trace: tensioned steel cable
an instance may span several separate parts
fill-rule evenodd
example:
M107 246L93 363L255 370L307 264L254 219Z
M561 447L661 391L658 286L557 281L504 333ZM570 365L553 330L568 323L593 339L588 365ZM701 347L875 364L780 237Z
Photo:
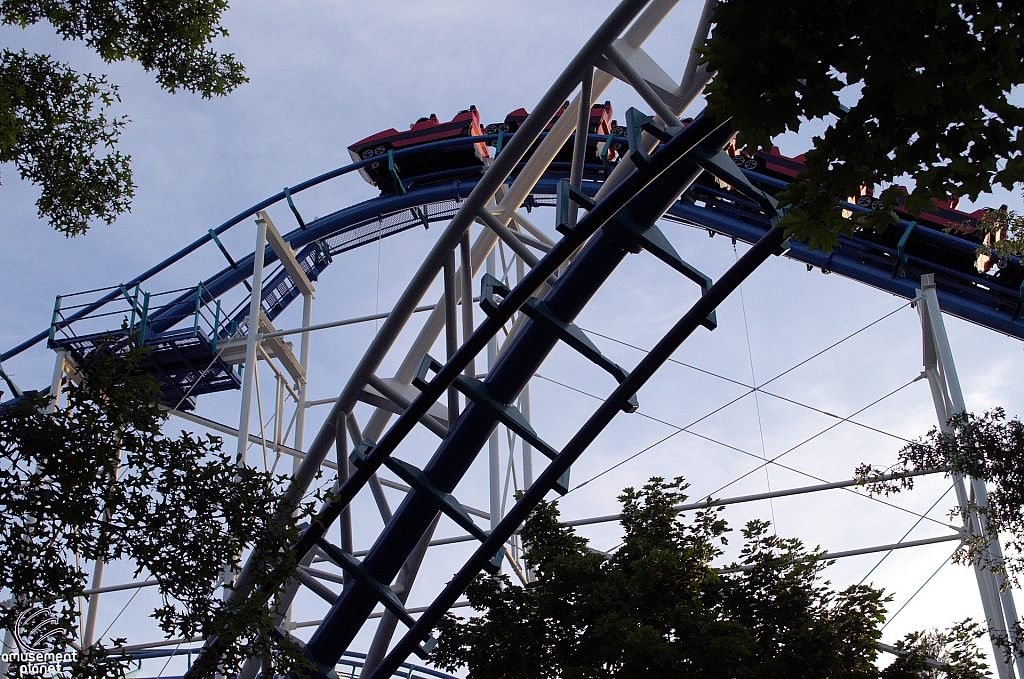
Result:
M135 591L101 635L99 635L99 639L102 639L110 630L138 594L142 589L136 587Z
M667 361L747 389L748 393L743 394L740 398L744 397L755 391L791 404L836 419L844 419L840 416L812 405L763 389L764 385L753 387L743 382L677 359L671 358ZM648 353L643 348L599 332L581 327L583 331L590 335L596 336L641 352ZM893 438L905 443L911 443L909 439L873 426L851 420L848 420L850 424Z
M879 324L886 320L889 317L909 306L912 302L912 301L905 304L901 304L896 308L883 315L876 320L851 333L845 337L829 345L804 359L799 363L783 371L757 388L762 388L780 378L784 375L791 373L797 369L811 362L815 358L849 340L870 328ZM681 429L689 433L699 435L689 429L699 423L724 410L739 400L748 396L756 390L756 388L746 385L742 385L749 389L747 391L726 402L721 406L695 420ZM830 413L827 414L838 418L839 421L825 429L825 430L800 443L793 448L781 454L784 455L791 453L805 443L820 435L829 429L834 428L844 422L850 422L852 417L862 412L875 404L871 404L846 418L840 418ZM621 466L641 455L650 449L645 449L645 450L635 454L595 475L585 481L576 487L584 485L597 478L611 471L611 470ZM609 340L622 343L645 353L647 352L645 350L635 346L627 344L626 342L621 342L612 338L608 337ZM760 466L732 481L729 485L750 474L761 468ZM887 434L904 441L907 439L897 436L893 434ZM737 381L727 378L721 378L733 382ZM909 386L914 380L904 385L904 387ZM602 337L606 337L598 333L592 333ZM891 393L882 397L884 398L892 395ZM776 458L770 462L773 462L778 459ZM748 454L744 450L743 454ZM593 331L585 331L589 333ZM889 432L881 432L885 434ZM708 372L712 374L708 371L701 371L704 372ZM677 425L669 425L672 426L679 426ZM668 360L675 360L671 358ZM715 492L717 493L723 489ZM679 361L674 363L680 363ZM591 393L586 395L592 395ZM732 446L727 448L733 448ZM723 487L729 487L727 485ZM872 427L867 427L872 429Z
M748 385L742 382L670 357L667 361L746 388L748 392L725 404L725 407L746 396L756 391L793 404L841 420L837 415L793 399L766 391L764 387L821 355L892 316L915 303L916 299L898 307L800 362L758 386ZM641 352L647 354L648 350L624 341L581 326L581 330L588 333ZM908 439L874 427L851 421L851 423L908 443ZM718 412L720 408L705 415L704 419Z
M745 299L742 284L737 289L740 300L751 378L760 442L763 460L767 463L768 458L766 448L756 379L754 369L748 321L745 306ZM774 501L769 498L769 505L772 522L772 527L777 538L777 522L774 510ZM770 494L772 490L769 471L769 467L766 463L764 467L767 490ZM733 239L733 245L735 260L739 260L736 242Z
M915 592L900 608L897 612L890 617L880 629L880 631L884 630L911 602L919 594L953 557L957 553L955 549L924 582Z
M634 414L673 428L675 431L647 446L597 475L570 489L569 494L579 489L597 478L630 461L670 439L683 432L750 457L760 461L762 458L756 454L669 422L644 413L638 410ZM945 528L951 527L947 524L904 507L894 504L874 495L866 495L850 488L840 489L883 505L909 514L920 519L926 519ZM768 464L774 464L783 469L822 483L829 483L826 479L778 462L769 459ZM544 376L538 373L536 377L599 401L605 400L598 396ZM757 471L758 467L751 471Z
M727 484L715 490L713 494L718 493L759 470L762 466L775 462L779 459L840 425L850 418L843 418L843 419L820 431L788 449L761 465L743 474ZM913 384L923 377L919 375L903 385L891 391L853 413L848 417L853 417L876 405L880 402L892 396Z
M896 549L896 545L900 545L917 527L924 519L946 496L954 487L954 485L950 485L929 508L905 533L895 544L893 548L886 552L881 558L867 573L857 584L862 585L882 564Z
M872 322L851 333L846 336L778 374L761 385L761 388L800 367L830 350L854 337L909 306L911 303L903 304ZM695 433L689 430L693 426L730 406L754 392L754 388L748 387L748 391L731 400L707 413L702 417L681 428L689 433ZM584 482L581 486L609 472L627 462L635 458L638 454L634 455L621 461ZM840 420L825 430L826 431L844 422L849 421L854 416L865 409L864 408L845 418L838 418ZM805 444L808 441L804 441L796 446L784 452L783 455L787 454L801 445ZM762 467L758 467L727 485L730 485ZM818 434L813 438L825 432L823 431ZM900 437L896 437L905 440Z
M916 299L908 303L903 304L866 325L835 342L778 374L761 385L761 388L811 361L877 324L893 315L917 301ZM744 398L755 391L756 387L747 387L748 391L706 414L700 418L682 428L688 433L695 434L689 428L717 413ZM845 418L841 418L835 423L821 432L784 452L769 462L776 462L778 458L792 451L842 423L849 421L852 417L878 402L877 401ZM645 450L621 461L584 482L581 486L605 474L635 458ZM764 466L764 464L739 477L722 488L715 491L716 493L728 486L733 484ZM919 377L893 392L882 397L884 399L915 381L920 378ZM907 441L901 437L896 437L904 441ZM645 350L634 347L641 351ZM735 380L728 380L734 383Z
M171 661L175 656L175 654L184 642L184 640L176 645L173 652L169 655L167 660L160 671L157 675L156 679L160 679L163 675Z

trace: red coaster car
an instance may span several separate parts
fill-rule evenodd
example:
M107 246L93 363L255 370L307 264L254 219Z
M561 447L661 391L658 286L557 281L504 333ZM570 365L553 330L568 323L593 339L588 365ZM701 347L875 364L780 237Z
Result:
M489 153L485 144L479 143L455 148L429 149L421 153L413 152L394 160L394 168L403 185L397 185L389 164L388 152L412 148L434 142L462 137L483 135L479 114L474 105L460 112L449 122L441 123L435 114L419 119L405 132L389 129L370 136L347 147L354 162L379 156L378 160L358 170L365 180L381 189L382 193L403 192L411 187L449 180L461 175L481 173Z
M768 154L758 150L751 156L744 150L737 151L734 147L730 147L729 152L737 166L760 174L787 182L792 182L805 167L805 156L801 154L793 158L787 157L781 154L778 147L773 146Z
M603 104L596 104L591 108L588 134L594 134L606 137L611 133L614 122L612 118L613 111L611 102L607 101ZM501 132L511 133L516 131L529 115L525 108L519 108L506 116L503 122L488 124L485 129L486 134L497 134ZM588 142L584 164L602 165L601 153L604 149L605 142ZM559 151L553 162L571 163L573 143L568 141ZM556 122L563 114L570 103L566 101L558 110L544 129L549 132ZM614 151L610 149L608 161L613 161L615 157ZM524 159L528 159L537 146L536 143ZM497 142L487 142L491 146L495 146ZM618 134L624 134L623 130Z
M979 244L983 241L984 234L977 229L979 222L987 210L981 209L968 213L957 210L958 198L954 196L949 200L944 201L933 199L934 209L922 211L916 219L902 208L903 200L895 210L900 218L907 221L916 221L920 224L932 228L954 232ZM855 202L860 206L879 210L882 206L881 200L875 197L873 187L862 187ZM909 192L903 187L899 187L905 195Z

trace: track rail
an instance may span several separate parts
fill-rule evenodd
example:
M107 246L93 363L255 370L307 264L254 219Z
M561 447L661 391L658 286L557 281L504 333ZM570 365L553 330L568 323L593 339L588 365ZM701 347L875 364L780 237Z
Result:
M865 234L847 237L828 255L785 241L769 196L782 187L772 179L713 164L733 135L728 125L700 116L684 128L676 118L708 79L691 58L671 108L627 60L675 3L670 0L623 0L573 59L517 133L502 137L505 145L485 173L373 198L308 223L283 235L307 277L315 282L336 255L382 238L437 221L449 221L352 374L294 476L286 501L300 500L332 449L339 454L337 490L293 548L295 561L307 566L318 550L348 574L344 586L305 649L327 678L380 602L387 610L361 673L373 679L392 677L411 653L421 653L432 628L482 569L494 569L497 556L533 507L551 490L563 487L571 466L620 411L630 412L632 398L672 353L702 325L714 329L714 309L768 257L779 254L914 300L920 273L934 273L942 308L973 323L1024 339L1019 291L949 261L971 261L974 246L949 235L901 224L908 236L898 249ZM609 363L572 321L627 255L645 249L702 287L696 303L631 371ZM564 342L610 372L619 384L564 447L550 447L513 404L557 342ZM660 115L630 130L631 154L603 181L583 181L582 143L575 144L573 165L551 163L571 135L574 117L611 82L609 63ZM479 529L452 493L501 423L551 460L527 491L503 517L491 513L490 532ZM440 513L446 514L481 544L416 620L390 585L397 577L407 591ZM362 561L353 557L344 517L357 493L373 485L382 466L399 476L411 488ZM715 283L682 261L655 224L663 217L750 243L754 246ZM276 262L278 253L268 246L207 277L196 290L183 292L148 320L153 333L170 331L190 313L245 284L256 268ZM508 287L485 277L482 323L463 318L463 343L459 345L454 307L470 296L469 286L482 258L500 237L515 253L522 272ZM373 158L343 166L273 195L222 224L122 287L133 288L175 265L234 226L282 201L320 184L351 173L377 160ZM420 395L407 398L375 374L425 292L440 274L446 291L393 380L403 385L416 384ZM560 238L539 257L507 226L526 200L558 208ZM447 420L430 420L441 441L422 471L395 457L407 435L447 398ZM346 472L346 430L359 430L349 415L369 384L391 401L398 418L388 428L391 412L378 405L350 459L356 468ZM231 596L269 599L270 589L259 584L285 582L294 575L282 565L249 562L238 577ZM271 320L301 295L283 269L254 293ZM472 366L510 321L514 323L511 339L480 381ZM191 679L210 672L229 639L210 638L186 676ZM95 314L120 295L112 290L78 309L66 323ZM499 134L443 141L408 151L441 150L498 139ZM445 360L437 361L425 354L444 326ZM553 113L579 87L580 93L549 132L544 131ZM48 337L47 330L1 355L5 361ZM695 182L705 171L729 182L731 190ZM244 300L231 319L252 335ZM476 245L469 246L469 227L478 220L487 226ZM397 620L409 628L384 658ZM326 541L327 530L341 520L342 546ZM713 2L708 3L696 38L703 41ZM295 580L280 599L286 608L299 586ZM250 661L238 678L252 679L259 665ZM456 277L455 252L462 252L464 265ZM577 224L574 204L588 208ZM331 591L302 582L327 599ZM457 391L468 398L460 413Z

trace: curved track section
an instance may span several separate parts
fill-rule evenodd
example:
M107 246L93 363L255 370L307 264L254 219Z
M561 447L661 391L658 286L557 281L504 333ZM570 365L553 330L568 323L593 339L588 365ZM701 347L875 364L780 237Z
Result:
M1020 294L963 265L974 260L974 246L947 234L900 225L907 235L898 245L866 235L849 237L827 255L784 240L772 197L781 183L736 167L722 151L734 135L728 124L699 116L686 126L677 119L710 79L692 57L681 82L666 84L640 46L675 3L663 0L622 0L570 63L483 174L384 195L304 223L291 197L324 182L356 172L374 159L351 164L280 192L227 221L143 274L85 302L55 310L53 326L2 355L4 361L43 341L71 355L86 350L97 332L84 330L120 304L133 315L122 341L154 347L154 371L168 382L169 403L179 415L202 393L242 387L240 427L217 430L238 436L240 461L252 441L298 460L286 500L300 502L324 467L336 470L335 491L293 548L299 576L277 564L246 563L229 596L270 599L259 583L284 582L283 609L303 586L331 604L305 649L326 678L349 656L358 633L380 604L386 610L360 667L361 677L384 679L414 668L403 664L411 653L426 654L432 628L480 571L510 567L519 574L515 533L533 507L551 490L565 490L570 468L618 413L635 410L635 394L698 327L716 328L715 308L767 258L779 254L910 299L921 300L920 275L933 274L943 310L998 332L1024 339ZM447 223L354 369L308 448L303 438L311 288L337 256L382 238L443 221ZM606 359L573 321L627 255L645 250L657 256L697 300L638 364L628 371ZM557 343L565 344L610 374L617 385L561 448L548 444L529 422L528 384ZM615 77L631 85L657 114L653 119L631 111L630 152L603 181L583 180L586 141L585 112ZM471 464L487 449L491 464L499 425L549 460L507 512L496 500L493 474L489 512L473 509L454 497ZM220 246L219 236L253 216L268 243L234 262L206 278L194 289L170 292L152 305L140 287L202 247ZM416 618L405 603L440 516L451 520L479 545ZM753 244L752 248L715 282L683 261L656 224L662 217ZM287 445L280 406L274 435L248 433L257 356L275 366L280 404L286 388L295 401L293 445ZM365 489L372 494L386 525L361 559L353 553L351 503ZM422 470L394 455L421 424L440 439ZM391 377L377 374L417 310L430 311ZM559 241L530 224L519 208L532 203L555 208ZM191 679L211 673L226 640L208 639L187 676ZM278 237L264 210L284 200L301 226ZM304 303L303 328L279 332L269 324L299 298ZM382 469L401 479L405 500L392 512L382 494ZM485 262L498 243L515 254L503 276ZM312 567L315 557L337 567L327 580L345 585L338 595L320 581L326 575ZM437 142L417 149L460 147L498 138L493 135ZM289 333L304 336L299 357L272 340ZM573 164L552 163L575 129ZM435 305L418 306L439 278L445 292ZM990 628L1011 614L1012 597L1004 613L986 604ZM713 2L709 1L694 44L704 41ZM357 403L372 405L371 415L360 424L354 414ZM479 283L483 317L474 317L473 286ZM254 659L244 666L239 679L254 678L260 666ZM331 526L340 526L340 545L326 539ZM548 129L553 114L574 96L562 117ZM445 356L429 355L442 336ZM485 226L471 243L470 226ZM399 622L408 628L392 643ZM480 528L472 516L491 522Z
M978 272L944 265L941 260L952 258L971 263L977 256L975 244L954 235L930 229L917 229L911 233L902 267L897 266L902 253L867 236L842 236L838 247L828 253L810 249L804 244L790 241L784 256L813 267L840 275L910 300L918 294L920 274L936 275L939 297L944 311L974 324L1024 340L1024 323L1019 308L1021 293ZM283 235L314 282L335 256L413 228L451 219L479 180L469 176L444 184L418 188L403 194L383 195L338 211ZM121 297L120 288L132 289L174 266L230 228L307 189L354 172L372 162L368 160L347 165L297 185L250 207L152 268L83 306L24 342L0 354L0 360L8 360L47 339L53 330L58 332L79 320L98 314ZM749 244L757 241L771 226L757 205L726 189L698 184L666 211L666 219L703 228ZM199 302L205 308L252 277L255 256L251 254L203 280L201 293L189 290L152 316L154 332L166 331L182 321ZM301 295L286 271L278 271L260 291L263 311L272 320ZM566 172L548 172L530 188L529 198L537 205L553 207L559 181L566 179ZM747 180L771 194L783 189L785 183L744 169ZM469 146L480 141L495 141L497 134L476 138L436 142L426 147ZM592 197L601 189L601 181L583 180L579 190ZM267 245L264 256L265 266L275 263L279 256ZM240 303L233 320L243 323L248 310ZM902 234L911 224L902 221L890 228ZM858 205L846 204L842 208L855 212L867 211ZM591 135L590 142L605 141L604 137ZM395 153L399 161L408 150Z

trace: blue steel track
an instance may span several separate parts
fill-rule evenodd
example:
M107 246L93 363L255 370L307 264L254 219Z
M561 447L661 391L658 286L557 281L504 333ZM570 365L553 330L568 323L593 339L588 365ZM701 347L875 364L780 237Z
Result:
M1006 335L1024 340L1024 320L1013 316L1021 291L1002 286L983 274L950 270L925 258L909 256L906 269L918 275L891 276L891 270L897 260L897 252L859 236L843 237L838 248L827 254L794 242L784 256L825 271L832 272L907 299L915 298L920 273L935 273L941 306L949 314ZM478 178L471 176L444 183L411 189L404 194L383 195L327 215L283 236L297 253L300 261L310 256L317 240L339 242L330 248L332 256L377 238L377 229L354 245L344 239L359 229L414 208L458 204L474 187ZM742 205L743 200L706 187L698 186L670 207L666 216L669 220L687 223L751 244L769 229L768 218ZM237 268L228 267L203 280L204 304L224 294L251 276L254 257L250 254L237 262ZM913 232L911 242L924 242L962 257L973 256L976 245L954 235L920 227ZM124 284L129 289L162 273L214 239L208 232L172 255ZM284 189L211 229L218 236L261 211L287 199ZM370 165L374 158L340 167L288 188L291 196ZM112 290L65 319L67 323L91 315L121 295ZM541 178L530 194L538 199L553 197L563 173ZM7 361L47 338L48 328L0 355L0 361ZM498 135L433 142L425 147L440 149L496 140ZM181 318L181 311L195 306L195 293L188 293L176 300L178 306L165 307L164 318ZM782 189L784 183L743 170L749 180L771 192ZM265 300L278 285L290 283L283 272L264 286L262 295ZM292 288L279 305L267 310L271 319L280 313L298 293ZM380 235L387 237L422 224L412 218ZM601 187L600 181L583 181L582 190L593 197ZM430 222L446 219L451 215L440 211L427 215ZM264 253L267 266L278 259L269 245ZM169 326L155 318L154 331L166 330ZM901 231L909 225L905 221L889 228ZM397 161L413 149L394 153ZM863 211L859 206L846 204L846 210ZM605 137L591 134L591 141L605 141ZM709 201L694 202L705 193Z
M580 455L629 398L737 285L771 254L780 254L783 235L760 205L711 184L693 184L702 171L690 154L697 146L702 153L721 151L733 135L729 128L700 117L650 157L658 170L637 170L599 202L529 273L496 309L504 318L491 313L430 382L423 382L420 395L379 442L371 442L361 464L294 548L300 559L314 546L369 476L388 458L422 414L454 381L487 340L578 247L583 247L543 300L558 320L569 324L629 252L639 251L660 216L753 244L751 250L723 275L620 385L548 467L374 673L373 679L387 678L418 645L436 621L536 503ZM844 237L828 255L791 242L783 254L790 258L912 300L916 295L920 273L935 273L941 305L946 312L1007 335L1024 339L1024 321L1019 319L1019 292L998 284L992 277L923 258L914 252L945 252L956 261L973 261L975 245L951 235L920 228L903 253L867 236ZM431 492L452 493L500 419L494 406L472 400L454 422L422 473L437 491L411 490L359 567L369 581L357 579L346 586L306 648L312 659L325 668L334 666L380 599L371 584L391 582L437 513L437 499ZM333 213L284 235L300 261L308 261L313 280L330 261L316 256L321 243L333 255L429 221L446 220L477 182L466 178L378 197ZM559 339L546 326L532 320L526 322L481 384L497 404L511 404ZM220 297L251 277L254 258L252 254L204 280L200 292L185 292L150 319L154 333L172 328L188 309ZM272 318L297 296L283 272L260 290L261 300L273 302L266 310ZM214 239L209 233L130 282L126 288L148 280ZM335 170L288 189L291 195L366 166L373 158ZM219 235L254 214L287 198L285 190L216 227ZM550 173L531 190L535 200L550 201L564 175ZM99 298L63 322L86 316L119 296L115 291ZM747 180L769 191L781 189L780 182L748 172ZM47 337L47 330L2 355L4 361ZM436 147L478 143L477 137L439 142ZM584 181L582 191L594 197L602 182ZM413 208L424 208L423 218L402 216ZM267 265L277 259L269 245L264 254ZM628 221L640 239L634 241L623 225Z

